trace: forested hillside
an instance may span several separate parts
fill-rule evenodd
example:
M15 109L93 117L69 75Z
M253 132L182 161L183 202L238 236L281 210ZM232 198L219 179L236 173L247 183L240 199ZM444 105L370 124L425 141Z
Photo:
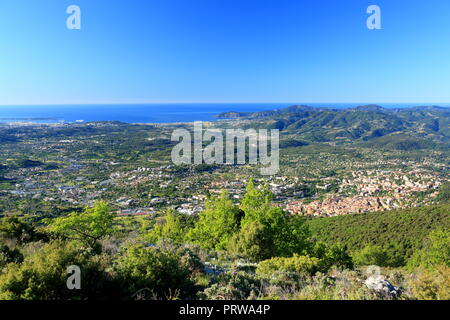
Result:
M317 218L308 220L307 225L311 233L311 237L316 240L323 241L327 243L340 243L346 246L350 252L355 252L364 248L369 245L376 245L386 249L396 256L401 256L404 262L412 255L414 251L421 249L424 245L424 240L431 231L438 228L450 229L450 204L391 211L324 218Z
M282 130L286 134L295 134L308 141L319 142L335 141L340 142L367 141L386 136L402 139L418 138L448 145L450 137L450 108L430 106L408 108L390 109L375 105L362 106L348 109L316 108L302 105L287 108L257 112L229 112L218 114L217 118L234 119L245 121L252 121L253 124L259 122L261 126L276 128ZM416 148L416 144L409 147Z

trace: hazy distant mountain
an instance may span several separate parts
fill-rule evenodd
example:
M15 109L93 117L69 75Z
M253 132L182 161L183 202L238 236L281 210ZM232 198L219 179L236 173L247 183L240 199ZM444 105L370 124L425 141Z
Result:
M252 120L253 124L258 127L266 126L281 129L284 133L298 135L303 139L311 141L367 141L377 139L382 137L393 136L403 141L403 146L420 147L427 141L433 141L439 143L450 143L450 109L436 106L427 106L407 108L387 109L377 105L368 105L345 109L317 108L301 105L286 108L259 112L230 112L219 114L217 118L228 119ZM407 142L408 139L414 139L411 143Z

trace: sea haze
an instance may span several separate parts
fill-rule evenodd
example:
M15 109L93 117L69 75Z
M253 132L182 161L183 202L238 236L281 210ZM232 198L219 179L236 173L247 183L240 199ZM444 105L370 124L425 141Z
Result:
M78 121L88 122L99 121L118 121L130 123L166 123L181 122L204 121L212 121L217 120L214 116L222 112L234 111L241 112L251 112L283 108L293 105L305 104L314 107L349 108L367 104L369 103L297 103L230 103L164 104L123 104L101 105L47 105L11 106L0 106L0 122L6 123L19 122L52 123L58 123L63 122L70 123ZM449 103L438 104L416 103L401 104L387 103L376 103L387 108L399 108L428 105L450 106Z

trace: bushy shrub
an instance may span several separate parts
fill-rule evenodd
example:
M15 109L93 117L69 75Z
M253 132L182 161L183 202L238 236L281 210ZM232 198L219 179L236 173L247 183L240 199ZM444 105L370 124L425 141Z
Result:
M175 242L169 240L167 241L160 241L158 245L150 245L155 249L159 250L163 252L169 252L174 254L179 257L181 266L187 268L191 274L196 274L204 271L204 267L200 255L204 253L202 249L195 245L188 244L180 245ZM131 242L135 244L135 242Z
M21 252L16 248L12 249L5 244L1 243L0 244L0 271L6 264L11 263L19 263L23 261L23 256Z
M320 259L321 263L321 271L324 272L328 271L332 266L342 269L349 269L353 268L353 260L349 255L345 247L339 244L328 245L324 242L319 241L314 244L311 251L311 255L315 257Z
M317 258L306 256L293 255L295 256L288 258L281 257L277 257L260 262L256 270L257 274L264 275L269 277L276 272L281 270L295 272L300 274L304 274L313 275L320 270L320 266L321 261Z
M269 278L268 279L268 283L279 288L296 288L305 278L310 277L303 274L300 274L296 272L284 270L278 270L271 274Z
M124 298L127 299L149 299L153 298L160 299L185 298L192 294L193 284L190 278L189 262L184 259L174 252L162 250L156 247L147 247L140 245L134 245L126 249L119 255L114 264L114 273Z
M14 216L9 216L1 219L0 222L0 239L10 239L15 241L21 244L36 241L43 240L47 239L46 235L37 231L33 224L23 218L21 218Z
M446 266L439 266L432 270L423 269L421 270L416 270L416 274L412 276L409 282L413 296L418 299L423 300L450 300L450 267Z
M220 275L215 279L213 284L198 295L199 299L218 300L243 300L256 297L259 295L261 287L261 280L254 275L243 272L229 272Z
M0 299L8 299L45 300L90 299L94 299L100 296L104 298L108 297L108 290L103 290L106 277L101 264L96 257L92 257L88 253L80 251L74 243L68 243L60 241L55 241L45 245L33 255L26 257L23 263L9 263L6 267L3 274L0 275ZM81 271L81 290L69 290L66 283L69 276L67 272L67 268L72 265L79 266Z
M235 288L230 285L220 285L216 283L206 289L198 294L199 299L204 300L243 300L242 294L239 290Z

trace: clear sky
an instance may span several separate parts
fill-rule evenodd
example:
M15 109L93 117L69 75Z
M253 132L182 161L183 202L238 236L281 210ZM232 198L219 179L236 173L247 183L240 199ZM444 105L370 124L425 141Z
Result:
M0 104L44 104L181 102L450 102L450 1L442 0L221 0L0 0ZM366 26L366 8L372 4L380 5L382 12L382 30L368 30ZM81 8L81 30L67 30L66 25L66 8L73 3Z

